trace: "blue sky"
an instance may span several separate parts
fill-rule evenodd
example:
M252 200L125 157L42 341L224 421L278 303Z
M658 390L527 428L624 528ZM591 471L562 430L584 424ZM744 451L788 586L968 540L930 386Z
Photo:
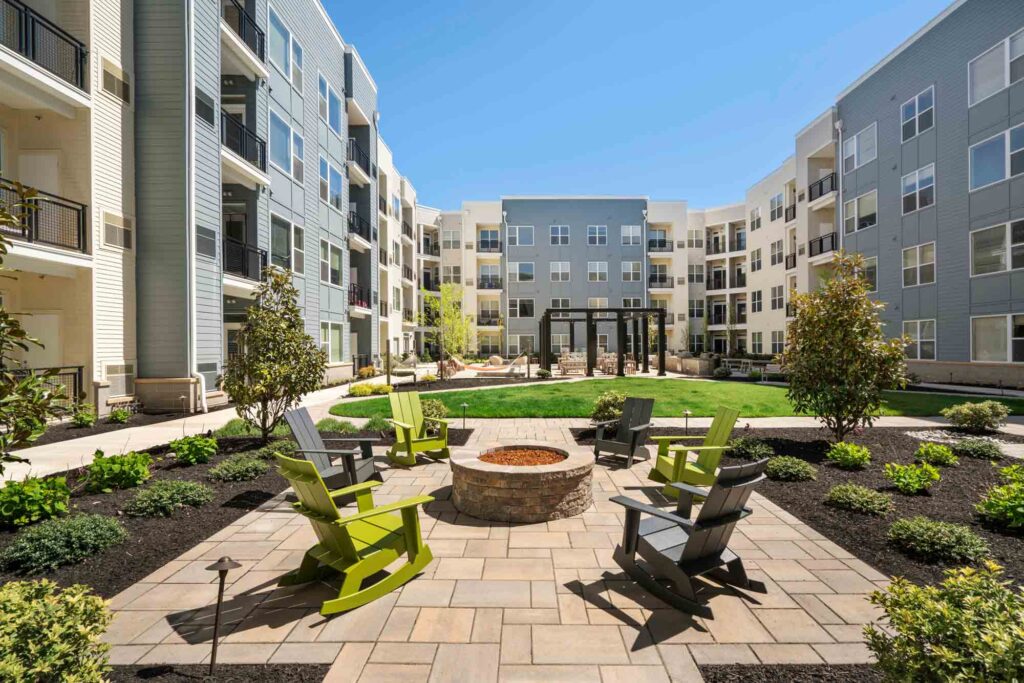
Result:
M323 0L344 38L356 45L379 87L382 135L394 152L399 170L413 181L421 203L445 209L459 208L461 201L521 194L647 195L654 199L687 199L693 207L711 207L742 200L745 190L792 153L794 134L829 106L842 89L942 10L950 0L861 0L857 3L812 2L665 0L443 0L357 3Z

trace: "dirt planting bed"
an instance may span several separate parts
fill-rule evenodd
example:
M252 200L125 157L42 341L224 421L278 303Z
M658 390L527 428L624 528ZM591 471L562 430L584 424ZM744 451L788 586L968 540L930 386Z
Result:
M330 439L354 439L369 438L378 439L372 444L376 446L389 447L395 444L395 436L393 432L375 432L363 430L353 433L322 432L322 436L325 440ZM465 445L473 431L472 429L448 429L448 444L452 447ZM348 444L336 441L325 444L330 449L342 449L356 446L355 442Z
M785 683L808 682L855 683L874 683L883 681L882 673L868 665L717 665L698 667L706 683Z
M226 664L217 666L215 674L216 683L277 683L285 681L292 683L321 683L329 669L329 665L313 664L266 665L233 665ZM111 683L125 683L141 681L157 681L161 683L201 683L212 679L207 678L208 666L191 665L193 666L177 665L173 666L115 666L109 677Z

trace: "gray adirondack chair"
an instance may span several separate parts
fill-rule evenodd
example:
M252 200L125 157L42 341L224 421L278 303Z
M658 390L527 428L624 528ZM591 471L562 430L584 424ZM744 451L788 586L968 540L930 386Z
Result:
M612 497L612 501L626 508L623 541L613 552L613 558L624 571L658 598L684 611L711 618L711 611L701 600L701 588L694 578L705 575L721 583L765 593L765 584L748 578L741 559L727 545L738 521L750 515L752 511L745 506L754 487L766 478L764 473L768 460L756 462L721 468L716 482L710 490L682 483L670 484L680 491L675 512L663 510L622 496ZM696 518L690 520L694 497L707 497ZM637 562L638 553L643 562Z
M595 460L606 454L625 458L627 468L631 467L635 456L642 453L645 460L651 457L643 445L648 433L655 399L627 397L624 404L621 419L596 423L596 434L594 450ZM615 436L605 439L605 430L612 425L617 425Z
M296 451L305 459L314 464L329 490L337 490L370 480L384 481L373 459L372 444L378 439L372 438L349 438L329 439L325 441L337 441L354 442L358 444L355 448L336 450L328 450L306 407L286 411L285 418L298 444ZM338 503L349 503L355 498L348 496L337 499ZM340 457L340 464L332 464L331 456Z

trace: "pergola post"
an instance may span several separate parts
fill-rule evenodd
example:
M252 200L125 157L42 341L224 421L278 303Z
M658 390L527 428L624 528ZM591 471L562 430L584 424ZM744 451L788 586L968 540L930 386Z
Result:
M642 320L642 347L641 351L642 355L642 370L645 374L649 372L649 351L650 347L649 322L649 316L645 314Z
M550 351L550 336L547 332L550 316L549 312L546 310L541 319L539 327L540 344L539 353L539 364L541 368L549 369L550 365L549 359Z
M638 350L640 338L639 318L633 316L632 323L632 336L630 346L631 353L634 355L634 360L638 368L640 360Z
M666 314L664 310L658 310L657 332L658 352L658 376L666 376L665 365L666 335L665 327L666 323L665 316Z
M597 342L595 325L592 312L588 310L586 314L585 328L586 332L586 374L589 378L593 376L597 357Z
M570 352L575 352L575 320L570 319L569 324L569 342Z
M624 350L626 343L626 325L622 311L618 311L616 315L617 345L617 376L622 377L625 375L624 366L624 361L625 357Z

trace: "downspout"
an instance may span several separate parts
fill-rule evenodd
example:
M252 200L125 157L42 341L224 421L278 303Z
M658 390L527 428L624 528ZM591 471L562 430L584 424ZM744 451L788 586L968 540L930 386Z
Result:
M836 230L839 236L839 242L840 250L844 249L845 245L845 219L844 212L845 204L843 200L843 125L842 119L837 119L834 124L838 135L838 152L837 157L836 172L838 179L838 209L837 213L838 217L838 223Z
M198 380L202 413L208 413L205 377L196 370L196 319L194 245L195 217L195 141L194 118L195 67L194 52L195 41L194 36L194 0L187 0L186 5L187 34L188 86L185 98L187 143L186 148L187 182L186 260L187 266L186 291L189 312L188 331L187 364L191 378Z
M648 238L647 225L648 208L644 208L642 212L643 217L641 234L640 236L643 253L642 266L642 277L641 282L643 286L643 308L649 307L649 292L648 271L648 262L649 258L647 242Z

